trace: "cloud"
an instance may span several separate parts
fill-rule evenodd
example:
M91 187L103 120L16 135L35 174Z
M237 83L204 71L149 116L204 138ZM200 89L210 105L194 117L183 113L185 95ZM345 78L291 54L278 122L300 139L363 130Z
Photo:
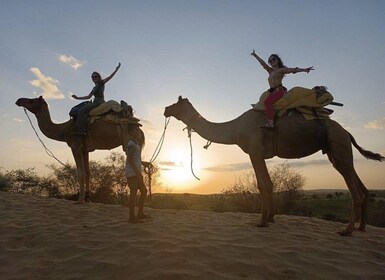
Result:
M380 130L384 129L385 125L385 117L383 117L383 118L379 120L375 120L367 123L366 125L365 123L365 128L375 130Z
M64 99L64 94L60 92L60 91L56 85L60 82L59 81L43 74L41 72L38 68L34 67L33 67L29 70L35 75L37 79L30 81L31 85L38 88L42 90L42 94L44 98L49 99Z
M78 60L72 56L68 56L63 54L62 55L58 55L58 60L68 65L76 70L82 66L83 66L84 63Z
M17 122L21 123L24 122L24 120L17 118L12 119L16 122Z
M203 169L205 170L213 172L234 172L252 169L252 167L251 162L245 162L243 163L238 163L225 165L221 165L213 166L205 168ZM307 166L312 166L331 165L331 164L328 159L314 159L316 160L296 161L290 161L289 163L290 167L297 168ZM269 161L267 164L270 168L270 166L279 164L283 162L280 162L275 161L273 162Z
M237 163L233 164L221 165L204 168L204 170L215 172L233 172L250 169L252 168L252 166L250 162L245 162L247 163Z
M295 168L309 166L316 166L331 165L331 162L327 159L316 159L312 160L294 160L289 162L289 166Z
M171 170L175 168L183 167L185 166L184 163L180 162L166 161L162 161L164 162L159 162L159 164L158 164L161 170L164 171Z

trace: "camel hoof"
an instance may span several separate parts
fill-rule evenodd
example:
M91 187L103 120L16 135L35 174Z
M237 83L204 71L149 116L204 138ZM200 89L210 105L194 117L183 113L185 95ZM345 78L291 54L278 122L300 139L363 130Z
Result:
M86 202L83 200L79 200L74 203L76 204L83 204Z
M270 217L268 221L271 222L275 222L275 219L272 217Z

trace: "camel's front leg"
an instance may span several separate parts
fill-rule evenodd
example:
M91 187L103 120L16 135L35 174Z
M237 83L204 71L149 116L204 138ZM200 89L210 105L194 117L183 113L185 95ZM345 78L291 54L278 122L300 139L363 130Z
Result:
M269 218L273 218L269 216L271 210L272 205L271 205L273 185L266 166L264 159L258 156L253 156L249 155L256 175L258 188L260 192L261 200L261 220L258 226L263 227L268 227ZM271 200L270 198L271 195Z
M77 174L80 187L78 202L79 203L84 203L85 201L85 191L84 187L85 183L85 173L86 175L85 168L83 158L83 154L80 148L72 148L72 151L74 159L76 164L77 170Z

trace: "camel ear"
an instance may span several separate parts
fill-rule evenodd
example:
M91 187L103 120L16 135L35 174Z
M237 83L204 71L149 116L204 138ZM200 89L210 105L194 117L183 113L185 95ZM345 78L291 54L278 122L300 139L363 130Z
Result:
M178 100L179 101L177 102L182 101L183 97L182 99L182 96L179 96Z

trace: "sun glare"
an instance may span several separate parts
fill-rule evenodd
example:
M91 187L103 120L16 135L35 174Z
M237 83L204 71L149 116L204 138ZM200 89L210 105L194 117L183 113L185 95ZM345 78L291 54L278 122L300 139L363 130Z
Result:
M185 152L174 151L170 151L167 158L168 158L167 163L162 165L161 177L163 182L166 186L175 190L175 191L188 189L192 183L196 180L191 171L191 160L190 155ZM194 159L193 166L195 173L199 172L201 165Z

